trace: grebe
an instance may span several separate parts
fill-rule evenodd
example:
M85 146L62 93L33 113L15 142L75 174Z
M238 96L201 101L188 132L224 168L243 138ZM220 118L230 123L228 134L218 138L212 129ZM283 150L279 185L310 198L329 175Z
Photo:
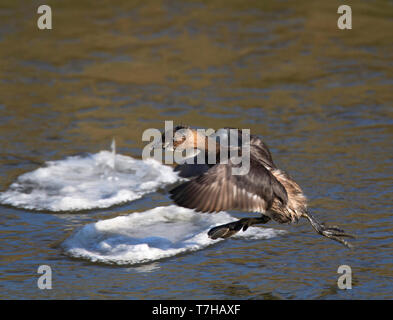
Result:
M300 187L288 174L276 167L273 161L270 151L265 143L258 136L250 135L249 149L250 157L250 164L248 173L244 175L232 175L232 169L240 166L229 159L227 163L205 164L184 164L177 167L180 175L188 177L197 175L193 179L183 183L171 190L171 198L177 205L201 212L216 212L234 209L261 213L260 217L243 218L237 221L214 227L207 233L211 239L228 238L241 230L245 231L250 226L256 224L265 224L272 219L279 223L295 223L302 217L307 219L318 234L339 242L349 248L354 247L341 237L355 237L334 226L327 226L320 222L310 214L307 208L307 200ZM183 149L191 148L203 150L207 158L209 151L207 147L209 143L216 144L213 152L218 160L222 150L216 140L212 143L213 138L184 125L175 127L171 141L165 141L165 131L163 135L163 148L170 148L173 152L179 145ZM237 129L240 137L243 130Z

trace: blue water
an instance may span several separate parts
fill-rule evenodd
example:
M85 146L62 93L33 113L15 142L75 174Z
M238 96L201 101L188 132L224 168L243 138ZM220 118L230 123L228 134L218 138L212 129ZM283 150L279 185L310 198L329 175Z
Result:
M359 13L350 34L336 30L337 9L333 3L320 1L315 7L302 0L295 6L273 2L237 4L233 2L136 4L128 1L119 1L116 8L106 4L88 6L73 0L54 5L57 20L51 33L32 30L35 3L21 7L9 1L0 6L0 192L5 192L20 175L44 167L46 162L108 149L114 136L119 154L140 158L144 144L140 138L144 130L151 127L163 129L165 119L206 128L237 127L250 129L268 144L279 167L289 172L303 188L312 211L320 220L336 225L357 236L352 242L356 248L352 251L315 233L305 220L291 226L270 223L264 227L287 231L267 239L230 238L198 250L142 264L120 266L71 257L63 247L64 242L88 224L172 204L168 196L169 185L147 193L137 200L102 209L67 212L37 211L0 204L0 298L5 299L294 299L393 299L393 224L392 211L393 135L391 45L391 5L382 1L378 7L370 3L353 4ZM39 265L50 265L53 272L52 290L40 290L37 286ZM337 285L339 265L349 265L352 270L352 290L340 290ZM241 217L241 213L231 211L232 216Z

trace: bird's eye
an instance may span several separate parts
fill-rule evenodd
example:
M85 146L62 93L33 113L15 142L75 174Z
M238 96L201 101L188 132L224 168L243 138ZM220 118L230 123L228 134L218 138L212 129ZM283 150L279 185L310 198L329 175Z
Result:
M176 142L180 142L184 140L185 138L186 137L181 137L177 136L179 137L174 137L174 141Z
M185 140L185 136L181 134L175 134L174 139L175 142L180 142Z

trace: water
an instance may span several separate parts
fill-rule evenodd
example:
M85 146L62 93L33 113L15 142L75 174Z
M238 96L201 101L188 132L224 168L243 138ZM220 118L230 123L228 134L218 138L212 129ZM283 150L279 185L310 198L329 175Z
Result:
M37 31L36 24L38 2L25 3L5 0L0 3L0 187L2 202L0 209L0 298L58 298L199 299L203 298L242 299L393 299L392 183L393 161L392 142L393 132L392 5L390 1L359 2L353 5L353 30L340 32L336 26L338 1L260 2L245 1L159 2L143 3L118 0L116 7L108 2L48 2L54 12L53 31ZM357 237L354 251L347 250L339 244L316 235L305 220L291 227L274 223L252 229L232 239L211 243L204 232L211 226L243 216L235 211L205 216L173 206L167 192L178 179L172 169L141 161L142 131L151 127L163 129L164 119L206 128L236 127L250 128L252 133L262 136L271 149L275 162L290 173L303 188L310 201L312 212L323 221L340 226ZM45 264L53 269L53 290L44 291L37 288L38 267ZM353 274L353 290L339 290L337 268L344 264L351 266ZM114 137L116 141L116 157L109 147Z

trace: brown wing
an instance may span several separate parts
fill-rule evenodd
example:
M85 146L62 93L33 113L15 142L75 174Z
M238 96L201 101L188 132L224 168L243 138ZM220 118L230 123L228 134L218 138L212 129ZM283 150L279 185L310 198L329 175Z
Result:
M208 171L194 179L178 186L170 191L171 197L175 203L181 206L194 209L204 212L216 212L226 210L237 209L254 212L264 212L270 208L275 198L277 198L285 205L288 199L286 191L283 186L255 157L251 156L250 161L250 171L245 175L232 175L232 168L237 166L230 162L229 164L218 164L211 167Z
M275 165L273 161L272 156L268 147L258 136L252 135L250 137L250 144L253 145L255 152L255 156L262 162L267 165L271 168L275 168Z

